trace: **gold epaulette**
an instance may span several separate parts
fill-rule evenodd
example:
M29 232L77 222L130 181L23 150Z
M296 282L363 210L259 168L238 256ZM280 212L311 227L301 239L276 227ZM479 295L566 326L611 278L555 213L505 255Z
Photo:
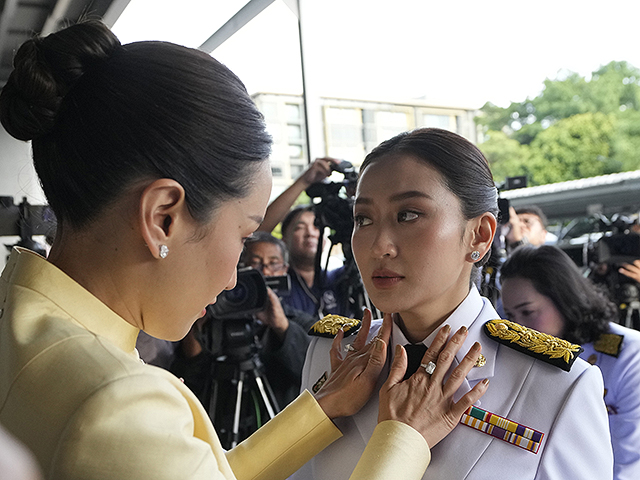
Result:
M618 357L619 353L620 353L624 336L616 334L610 333L604 333L606 334L601 334L597 341L594 344L594 349L598 352L606 354L611 356Z
M312 325L309 331L309 335L324 337L329 338L333 338L342 327L345 337L353 334L357 332L361 324L360 320L337 315L326 315L325 317Z
M487 321L484 325L484 331L491 338L504 345L569 372L573 364L583 350L580 345L573 344L567 341L523 326L511 321L500 319Z

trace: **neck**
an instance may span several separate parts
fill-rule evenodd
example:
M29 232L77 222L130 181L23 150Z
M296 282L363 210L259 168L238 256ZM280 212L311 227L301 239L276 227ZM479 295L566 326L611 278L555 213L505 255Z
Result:
M59 227L48 260L106 305L126 321L137 328L142 328L141 316L136 307L136 303L131 301L130 292L137 291L127 283L132 279L130 266L137 264L135 258L127 257L125 252L132 250L118 244L119 240L110 235L109 231L123 231L109 222L99 224L80 230Z
M291 257L291 266L304 280L307 286L311 287L314 283L315 271L315 264L314 259L309 259L305 257Z
M448 295L443 295L435 301L417 308L398 313L395 320L405 336L412 343L420 343L446 322L451 315L465 299L469 292L468 288L454 292L452 292Z
M296 268L296 271L300 277L304 280L308 287L312 287L314 282L315 274L315 269L302 269Z

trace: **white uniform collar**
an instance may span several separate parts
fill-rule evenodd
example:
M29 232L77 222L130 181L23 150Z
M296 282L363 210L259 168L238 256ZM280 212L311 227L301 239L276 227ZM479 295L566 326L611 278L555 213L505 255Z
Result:
M456 331L463 326L467 327L469 331L468 337L456 356L458 364L477 340L482 346L482 352L486 359L485 367L473 368L467 376L469 382L474 383L485 378L490 378L494 375L495 358L498 344L482 334L482 326L487 320L499 318L495 311L488 301L480 296L477 288L473 286L466 297L455 310L443 323L451 326L452 333ZM390 354L392 362L396 344L404 345L409 343L399 326L393 323ZM429 348L438 331L439 327L427 337L422 343Z

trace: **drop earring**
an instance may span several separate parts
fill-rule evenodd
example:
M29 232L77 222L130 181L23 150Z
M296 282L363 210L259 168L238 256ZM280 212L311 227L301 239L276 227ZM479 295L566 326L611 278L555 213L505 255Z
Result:
M480 252L476 250L471 253L471 258L474 262L479 260L480 258Z
M165 245L160 245L159 248L159 255L162 259L166 258L169 252L169 248Z

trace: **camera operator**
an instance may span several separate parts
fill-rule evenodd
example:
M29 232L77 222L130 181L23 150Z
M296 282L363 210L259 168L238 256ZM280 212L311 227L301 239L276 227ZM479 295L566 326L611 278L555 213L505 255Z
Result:
M328 157L316 158L299 177L288 188L269 204L266 211L264 219L258 230L271 233L279 223L283 221L285 217L300 195L311 185L322 181L332 173L332 166L338 165L340 161L336 159Z
M544 244L547 236L547 218L540 208L536 206L527 206L516 209L510 206L509 224L510 230L506 235L507 245L509 252L522 245L526 245L539 246Z
M260 357L265 367L265 372L273 390L279 406L283 408L299 395L302 369L310 339L307 333L309 329L317 319L280 301L278 295L269 287L268 292L268 302L265 310L256 314L257 318L266 328L261 337L262 345ZM261 271L265 277L286 275L288 268L288 256L285 244L280 240L265 232L256 232L246 243L242 261L244 265Z
M317 158L294 183L271 203L267 209L264 220L258 231L271 232L282 221L282 237L289 251L290 261L291 293L282 301L295 309L300 310L317 318L330 313L356 317L360 316L362 312L347 310L345 298L346 293L336 286L344 269L339 268L326 273L323 279L316 278L316 255L319 248L324 248L324 241L316 224L316 218L313 205L305 205L290 209L301 193L314 184L321 182L331 174L342 161L329 157Z
M267 288L268 300L265 309L254 316L263 324L255 333L260 340L259 357L264 366L265 374L272 388L279 407L283 408L299 395L301 374L309 339L307 331L317 319L301 311L296 310L281 302L278 296L272 289ZM210 376L216 375L213 364L218 356L224 353L225 347L221 344L212 344L203 337L203 331L222 330L224 321L214 318L208 308L207 315L197 322L187 336L181 342L170 370L176 375L184 379L185 383L193 390L206 408L209 404ZM286 247L282 241L264 232L257 232L247 240L240 264L261 271L265 277L286 275L288 267ZM218 338L225 337L221 334L209 335ZM207 348L203 348L203 344L208 344Z
M348 312L342 307L341 294L336 285L336 279L340 276L343 266L328 272L322 279L316 278L316 252L324 247L324 241L318 228L315 224L316 217L312 206L298 206L289 212L282 223L282 230L283 240L289 250L290 260L291 294L283 300L293 308L303 311L317 318L329 314L334 314L354 316L356 312Z

